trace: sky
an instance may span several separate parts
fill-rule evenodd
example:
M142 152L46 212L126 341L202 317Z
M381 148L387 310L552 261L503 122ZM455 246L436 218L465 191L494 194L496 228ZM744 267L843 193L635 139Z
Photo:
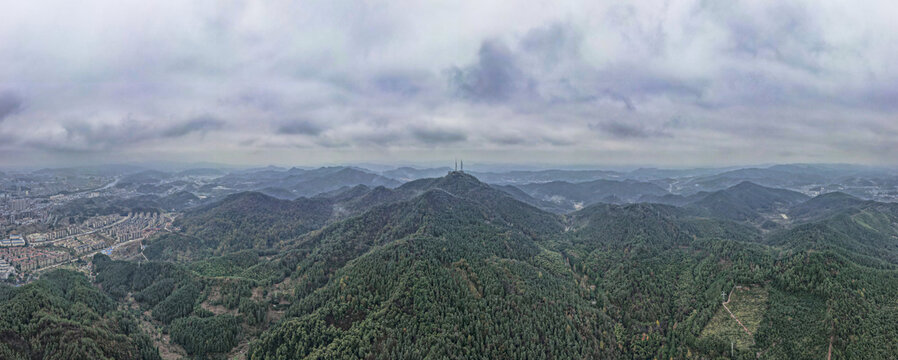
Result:
M894 31L898 8L894 1L458 1L226 1L41 1L4 1L0 26L0 166L96 164L157 161L238 164L313 165L347 163L448 163L460 157L474 163L694 166L803 162L898 165L898 31Z

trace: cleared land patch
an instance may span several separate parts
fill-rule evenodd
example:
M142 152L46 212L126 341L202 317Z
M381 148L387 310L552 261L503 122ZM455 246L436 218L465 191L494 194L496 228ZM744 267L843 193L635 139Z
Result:
M700 337L713 339L728 344L732 341L739 350L746 350L755 343L752 334L756 334L767 309L768 293L767 288L760 286L737 286L729 295L729 299L725 307L721 306L713 317L703 330Z

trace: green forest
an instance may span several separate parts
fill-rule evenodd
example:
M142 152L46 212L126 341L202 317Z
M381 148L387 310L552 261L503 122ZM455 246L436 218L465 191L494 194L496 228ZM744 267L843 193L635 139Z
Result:
M39 281L17 288L0 285L0 357L12 359L159 359L160 351L197 359L585 359L823 359L889 359L898 351L898 206L884 203L808 200L793 193L743 185L697 208L645 203L622 205L598 204L567 214L553 214L523 203L471 176L455 172L443 178L413 181L394 189L381 188L312 199L280 200L255 193L240 194L186 213L175 224L181 230L147 239L144 262L123 261L96 254L90 275L64 271L47 272ZM767 223L761 218L791 206L794 223ZM332 209L357 204L358 210L339 214Z

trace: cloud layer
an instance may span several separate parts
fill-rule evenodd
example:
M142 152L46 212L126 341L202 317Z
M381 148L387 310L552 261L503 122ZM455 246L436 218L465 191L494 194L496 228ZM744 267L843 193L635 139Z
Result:
M785 162L851 162L897 165L898 135L898 33L893 32L891 2L739 1L551 2L277 1L147 1L21 2L5 5L0 38L0 165L147 160L296 164L352 162L432 162L463 156L484 162L691 165Z

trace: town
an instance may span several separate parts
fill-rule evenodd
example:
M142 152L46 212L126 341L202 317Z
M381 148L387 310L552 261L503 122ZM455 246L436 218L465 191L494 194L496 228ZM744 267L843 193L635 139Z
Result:
M176 211L164 211L152 199L159 197L139 190L122 173L102 174L54 170L1 174L0 179L0 281L16 284L23 284L33 280L43 271L67 264L82 265L94 254L100 252L108 254L124 245L136 244L158 232L171 228L172 221L179 215ZM169 193L178 192L178 188L169 188Z
M15 283L27 282L34 274L57 265L87 258L98 252L108 253L120 245L139 241L169 227L173 218L167 214L146 212L148 213L132 213L125 216L115 215L105 215L88 218L83 224L71 225L62 229L39 233L9 235L8 239L0 239L0 280L13 279Z

